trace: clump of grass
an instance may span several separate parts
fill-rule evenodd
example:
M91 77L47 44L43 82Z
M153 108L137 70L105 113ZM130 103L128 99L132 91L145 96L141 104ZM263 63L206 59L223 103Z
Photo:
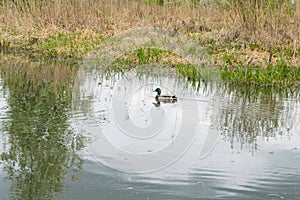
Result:
M117 58L112 64L112 67L117 68L121 65L128 66L127 69L130 65L132 67L131 68L136 66L139 65L152 64L156 64L164 66L175 67L178 63L184 64L188 64L188 61L178 55L175 54L169 51L155 48L138 48L138 49L126 53Z
M137 50L127 52L124 54L115 59L115 61L107 67L106 72L117 72L117 73L126 71L127 70L131 69L139 65L142 65L154 63L160 64L164 54L168 53L167 52L160 49L155 49L149 48L145 49L141 48L135 49Z
M103 34L99 33L95 34L92 37L89 32L79 31L66 31L41 35L35 33L31 33L26 35L22 35L19 37L17 37L20 33L16 32L10 32L10 37L16 37L14 40L10 38L1 40L1 50L4 52L23 53L27 53L31 58L46 59L52 58L59 59L83 59L87 54L89 52L98 46L99 44L104 38Z
M188 81L195 82L212 80L217 78L218 76L219 75L212 70L215 70L210 67L212 66L196 66L189 64L184 64L180 63L176 65L176 71L180 74L188 79Z
M61 32L60 33L47 35L43 40L36 40L35 45L36 45L36 49L40 50L41 54L46 57L55 58L72 58L79 59L84 58L86 54L98 46L103 39L101 34L97 35L97 38L92 38L88 35L85 35L79 32L74 31L65 33Z
M193 80L195 81L201 79L201 73L198 73L198 69L195 66L191 65L182 64L178 64L176 67L176 71L180 74L183 75L183 76L188 78L188 80Z
M150 48L140 48L136 50L125 54L116 59L110 66L106 68L106 72L110 74L113 73L122 73L135 67L150 64L156 64L156 66L164 66L168 67L175 68L177 72L187 79L193 86L197 86L195 85L202 82L207 83L207 81L214 79L217 75L209 66L204 67L202 66L195 66L191 64L187 61L179 56L169 51L164 50L160 49ZM199 88L200 84L198 84Z
M161 49L152 48L142 49L144 48L140 48L135 51L138 60L138 64L142 65L144 64L155 63L159 63L161 60L163 56L163 54L165 54L169 53L169 52L161 50Z
M230 82L235 84L244 85L256 85L266 87L294 87L292 86L298 87L300 82L300 67L288 66L282 58L281 61L275 64L270 64L265 67L252 68L252 65L246 67L241 65L237 65L225 68L221 68L219 71L222 79Z

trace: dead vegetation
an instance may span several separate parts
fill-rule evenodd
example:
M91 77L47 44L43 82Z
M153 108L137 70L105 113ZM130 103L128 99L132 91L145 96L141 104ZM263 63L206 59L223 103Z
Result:
M188 0L177 1L173 0L93 0L82 1L74 0L45 1L27 0L1 0L0 5L0 47L2 51L25 51L34 52L38 55L54 57L66 57L83 58L85 54L97 45L102 39L128 29L153 26L166 28L187 34L199 40L209 51L217 64L221 65L227 62L226 55L246 65L250 63L266 64L269 60L271 52L271 63L282 57L292 64L299 65L300 43L300 4L292 4L289 0L277 1L248 0L242 1L229 0L225 1L215 0L206 2L206 4ZM73 44L75 39L77 46Z

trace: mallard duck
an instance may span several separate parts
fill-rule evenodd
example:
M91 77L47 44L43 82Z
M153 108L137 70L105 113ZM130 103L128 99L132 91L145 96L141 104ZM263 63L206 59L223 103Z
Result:
M155 98L157 102L173 103L173 102L177 101L177 97L174 95L161 95L161 90L160 88L156 88L153 92L157 92L157 94Z

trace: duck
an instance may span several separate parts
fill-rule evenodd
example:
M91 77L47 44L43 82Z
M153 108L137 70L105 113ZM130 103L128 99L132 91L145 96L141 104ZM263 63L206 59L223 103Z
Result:
M157 94L155 98L157 102L172 103L176 102L177 101L177 97L174 95L161 95L161 90L160 88L156 88L153 92L157 92Z

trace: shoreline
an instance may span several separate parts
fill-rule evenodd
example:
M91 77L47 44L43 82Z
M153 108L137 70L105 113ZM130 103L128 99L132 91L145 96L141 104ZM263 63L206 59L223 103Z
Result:
M169 3L163 5L154 1L117 1L113 0L109 2L89 0L87 4L68 0L61 2L40 2L38 6L36 1L28 0L26 5L23 3L15 4L9 1L3 1L0 7L3 14L0 15L0 53L5 54L23 54L34 60L72 60L77 61L84 60L86 56L108 38L123 31L137 27L162 27L183 34L199 42L211 58L215 66L221 69L235 71L242 68L246 70L250 68L266 69L270 66L279 66L282 62L289 67L300 68L300 31L298 26L300 22L299 5L289 4L285 2L274 6L270 1L263 5L252 5L245 1L240 5L233 5L221 4L219 0L214 4L203 5L183 4L178 5ZM300 78L298 74L294 74L297 85ZM246 5L251 9L251 13L243 9ZM292 70L296 73L300 70ZM260 21L256 19L259 15Z

